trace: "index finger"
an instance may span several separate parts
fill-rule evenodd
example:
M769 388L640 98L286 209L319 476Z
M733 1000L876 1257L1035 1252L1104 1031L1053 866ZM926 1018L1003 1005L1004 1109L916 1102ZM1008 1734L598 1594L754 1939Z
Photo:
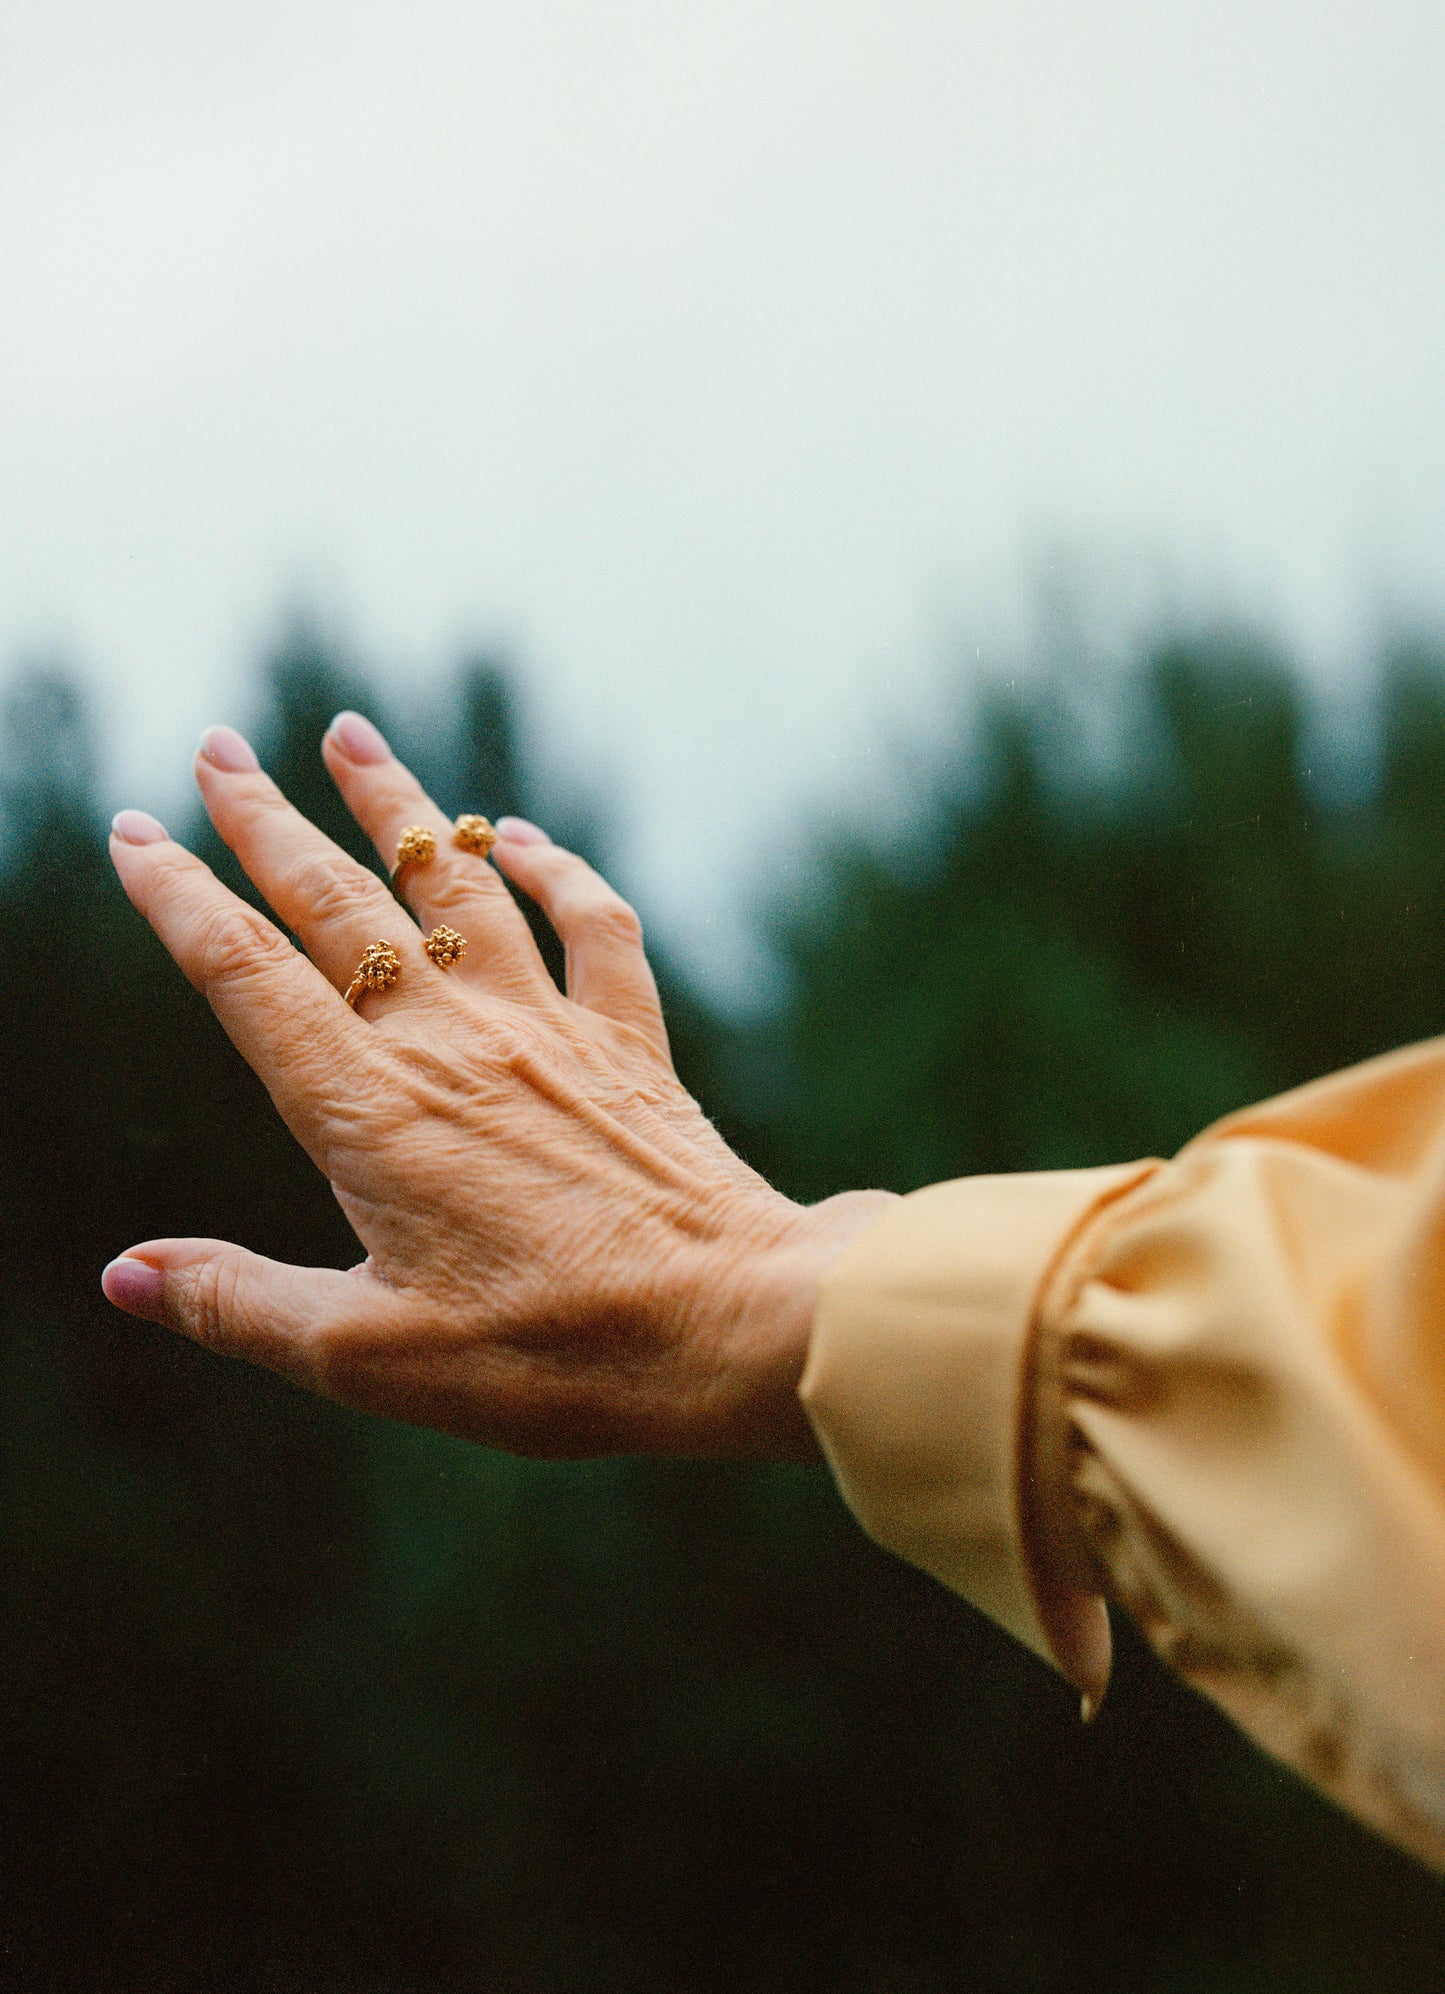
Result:
M225 1032L262 1081L284 1120L317 1164L330 1175L325 1158L345 1120L367 1096L377 1060L377 1037L339 998L325 976L271 923L223 885L204 863L168 837L161 824L139 812L122 811L114 822L109 850L124 889L188 979L206 996Z

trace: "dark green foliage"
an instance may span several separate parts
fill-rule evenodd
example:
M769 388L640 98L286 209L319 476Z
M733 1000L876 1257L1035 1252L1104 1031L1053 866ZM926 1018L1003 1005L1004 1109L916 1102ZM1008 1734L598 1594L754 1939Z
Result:
M8 708L2 792L10 859L0 892L4 1437L0 1479L0 1982L24 1990L396 1994L828 1989L843 1994L1417 1989L1440 1980L1445 1928L1441 1887L1317 1802L1156 1667L1126 1633L1111 1702L1086 1732L1056 1682L953 1598L866 1544L820 1473L641 1463L532 1465L350 1415L112 1315L96 1290L104 1259L138 1238L177 1230L234 1237L283 1257L344 1263L356 1250L331 1198L205 1010L121 900L104 857L84 708L54 674L25 681ZM764 1026L731 1026L659 965L683 1075L757 1164L795 1193L1168 1151L1220 1111L1445 1023L1445 683L1432 653L1404 651L1385 675L1377 765L1329 791L1305 777L1314 723L1284 667L1256 645L1165 648L1117 687L1097 752L1066 689L989 706L977 742L919 779L908 851L819 838L771 919L789 995ZM483 660L464 673L452 723L397 735L447 810L519 811L583 846L602 842L586 811L538 780L505 671ZM368 699L346 667L304 631L271 664L256 738L291 796L368 862L315 757L331 712Z
M1403 654L1385 673L1378 769L1355 771L1354 801L1329 808L1308 783L1299 691L1280 662L1245 645L1221 643L1164 649L1116 687L1110 759L1094 770L1077 766L1080 719L1063 687L986 707L978 759L962 771L940 765L934 794L919 795L924 847L897 858L854 842L826 842L771 926L791 970L792 1002L758 1037L783 1041L779 1091L780 1110L765 1136L773 1171L812 1196L879 1174L901 1189L962 1172L1074 1165L1173 1150L1208 1121L1235 1106L1445 1026L1445 699L1438 666L1425 653Z

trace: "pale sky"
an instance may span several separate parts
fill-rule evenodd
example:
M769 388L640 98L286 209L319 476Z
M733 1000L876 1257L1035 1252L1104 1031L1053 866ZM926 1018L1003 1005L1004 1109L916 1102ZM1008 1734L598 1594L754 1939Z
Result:
M507 645L524 666L552 750L615 800L628 883L702 955L737 948L737 910L803 803L867 804L890 739L927 730L946 690L1025 613L1042 550L1062 545L1131 600L1230 601L1275 619L1320 670L1339 672L1381 604L1445 614L1445 12L1437 0L830 0L486 4L486 0L252 0L242 9L170 0L0 0L0 665L58 647L104 690L118 800L173 808L195 736L212 719L247 719L241 674L298 600L331 617L419 723L447 665L472 640Z

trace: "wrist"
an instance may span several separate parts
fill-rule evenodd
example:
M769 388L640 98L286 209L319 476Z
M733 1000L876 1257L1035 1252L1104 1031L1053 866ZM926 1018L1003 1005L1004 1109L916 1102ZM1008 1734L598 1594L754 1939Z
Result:
M712 1246L701 1274L699 1339L708 1359L697 1451L772 1460L815 1460L821 1452L798 1394L822 1283L847 1248L897 1201L895 1193L858 1190L804 1208L782 1199Z

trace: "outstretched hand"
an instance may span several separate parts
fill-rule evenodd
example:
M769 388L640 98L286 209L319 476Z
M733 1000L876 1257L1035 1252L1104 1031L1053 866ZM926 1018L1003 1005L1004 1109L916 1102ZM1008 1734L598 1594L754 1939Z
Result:
M399 883L414 913L291 807L232 730L212 729L195 761L198 784L215 828L307 955L139 811L117 817L110 850L126 892L215 1013L336 1195L367 1256L350 1271L286 1266L217 1240L160 1239L130 1248L102 1277L111 1302L358 1407L533 1455L638 1452L799 1456L813 1449L797 1393L818 1286L830 1263L879 1210L884 1194L856 1193L805 1209L781 1197L729 1150L676 1077L636 914L590 867L520 819L502 819L492 860L542 908L566 947L566 995L557 990L494 864L452 845L451 826L367 721L346 713L327 732L322 755L348 806L389 865L407 825L436 831L437 856L406 868ZM384 939L401 960L395 985L342 1002L366 947ZM442 923L468 939L464 959L445 970L428 958L422 932Z

